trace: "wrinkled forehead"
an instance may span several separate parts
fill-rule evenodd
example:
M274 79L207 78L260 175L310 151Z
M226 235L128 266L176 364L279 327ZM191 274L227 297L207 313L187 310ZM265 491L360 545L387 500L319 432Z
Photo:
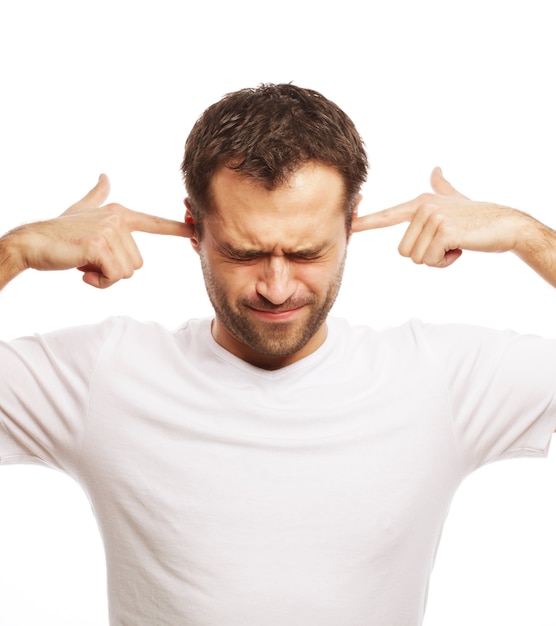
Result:
M280 218L296 219L311 215L315 216L345 211L345 196L343 179L335 168L317 163L309 162L296 170L283 182L270 189L262 182L227 167L221 167L214 175L211 186L213 208L220 218L235 217L240 213L252 218L258 215L265 216L273 214Z
M344 208L345 204L343 179L334 168L310 162L299 168L282 184L273 189L268 189L261 183L240 173L225 167L218 170L213 179L212 190L213 209L206 219L206 227L235 246L240 243L266 247L279 244L289 247L313 245L335 237L339 233L345 237Z

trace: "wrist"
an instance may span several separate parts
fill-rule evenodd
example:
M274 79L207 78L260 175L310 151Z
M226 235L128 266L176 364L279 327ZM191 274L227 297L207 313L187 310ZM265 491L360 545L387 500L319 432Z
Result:
M528 214L518 210L517 214L519 218L516 228L516 232L514 244L512 251L519 257L525 260L531 256L536 256L539 252L546 244L550 234L554 234L552 230Z
M513 250L516 255L539 274L543 278L553 286L556 287L556 231L529 216L524 214L527 219L523 220L523 225Z
M20 242L22 238L18 228L0 238L0 289L4 287L7 283L20 273L28 268L23 251L23 247Z

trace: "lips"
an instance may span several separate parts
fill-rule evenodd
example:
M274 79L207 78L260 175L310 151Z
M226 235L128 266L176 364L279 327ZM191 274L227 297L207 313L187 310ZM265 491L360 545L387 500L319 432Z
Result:
M304 305L293 308L285 309L262 309L253 307L249 307L254 314L258 317L270 321L278 321L289 320L300 312L304 306Z

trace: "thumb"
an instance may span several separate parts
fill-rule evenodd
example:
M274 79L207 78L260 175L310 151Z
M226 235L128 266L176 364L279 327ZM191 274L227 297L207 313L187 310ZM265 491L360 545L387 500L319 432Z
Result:
M81 199L69 208L72 209L84 207L95 208L104 204L110 192L110 183L107 175L103 173L99 177L97 184Z
M440 167L435 167L431 174L430 183L432 188L434 192L440 195L447 196L456 196L468 199L468 198L455 189L444 177L442 171Z

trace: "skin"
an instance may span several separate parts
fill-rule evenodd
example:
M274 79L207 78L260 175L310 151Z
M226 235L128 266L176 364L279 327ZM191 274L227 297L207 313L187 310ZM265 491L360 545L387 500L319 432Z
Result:
M243 360L265 369L276 369L290 364L315 351L326 338L326 318L339 290L347 250L348 234L345 229L343 180L334 168L310 163L300 168L285 185L271 191L236 172L224 167L216 173L211 187L216 210L205 218L205 229L202 242L193 237L192 242L200 257L207 290L216 314L213 326L213 336L219 344ZM189 209L186 214L186 221L193 222Z
M83 272L83 280L95 288L107 288L122 279L131 277L144 263L131 233L137 231L154 234L190 237L194 230L191 225L130 210L116 203L105 204L110 192L109 179L102 173L95 187L58 217L50 220L29 224L11 231L0 239L0 289L25 269L48 270L63 270L77 268Z
M444 178L441 169L437 167L432 172L430 182L433 193L425 193L410 201L360 218L354 222L353 232L387 227L406 222L410 223L398 247L401 256L410 258L416 263L441 268L448 267L460 257L463 250L486 252L513 252L552 285L556 287L556 232L525 213L518 210L488 202L473 201L459 192Z
M133 211L118 204L105 204L109 193L109 180L102 174L93 190L57 218L23 226L0 238L0 289L28 267L40 270L81 269L86 283L98 288L107 288L123 278L130 278L143 262L132 235L134 231L190 238L200 257L207 287L216 312L213 333L217 342L235 355L261 368L277 369L314 353L326 338L326 315L338 291L350 233L346 233L342 207L342 184L337 171L319 164L310 164L297 171L285 185L270 191L223 168L212 182L217 211L206 219L203 241L198 240L189 210L184 223ZM488 252L514 252L552 285L556 286L556 232L521 211L491 203L473 201L455 190L436 167L431 176L432 191L402 204L361 217L354 216L352 233L409 223L398 250L416 263L442 268L452 265L465 250Z

